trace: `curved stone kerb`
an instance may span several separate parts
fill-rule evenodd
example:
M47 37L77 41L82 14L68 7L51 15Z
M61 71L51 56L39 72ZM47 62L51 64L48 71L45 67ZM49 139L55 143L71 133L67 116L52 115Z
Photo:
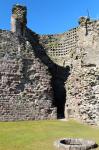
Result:
M94 149L98 147L98 146L94 141L81 139L66 138L65 138L58 140L54 142L54 147L55 145L56 149L63 150L85 150Z

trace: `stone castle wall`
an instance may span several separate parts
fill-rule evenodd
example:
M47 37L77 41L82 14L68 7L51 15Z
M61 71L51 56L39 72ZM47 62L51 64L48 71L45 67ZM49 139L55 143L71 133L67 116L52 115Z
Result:
M70 53L71 55L72 51L76 49L77 45L78 38L77 33L78 28L74 28L62 34L50 35L46 35L40 36L40 40L43 44L46 52L49 57L56 63L62 66L65 65L66 58L68 60L70 57Z
M74 56L76 55L76 57L72 57L72 65L71 74L68 79L66 83L67 94L66 109L66 114L67 118L70 117L78 118L78 119L88 123L91 124L99 124L99 95L98 91L99 83L98 77L99 73L99 62L98 58L99 52L99 22L97 21L91 21L90 19L88 23L87 21L87 26L86 28L86 24L82 26L82 25L79 26L77 48L76 48Z
M24 120L53 119L57 118L56 109L52 104L53 102L53 92L51 86L51 80L50 82L51 77L50 73L48 71L46 66L44 66L40 59L35 56L33 49L29 41L27 41L22 37L17 37L17 35L12 33L8 31L2 31L1 29L0 34L0 85L0 121Z
M78 27L70 30L62 34L48 35L39 35L35 33L26 27L26 7L17 5L13 7L12 16L12 32L0 30L0 121L20 120L41 119L54 119L58 117L62 117L65 115L66 118L75 118L87 123L91 124L95 124L99 125L99 56L99 20L91 20L90 18L82 17L80 18Z
M80 24L78 27L71 30L63 34L58 35L54 35L42 36L41 39L45 47L46 52L49 56L55 63L64 67L69 66L70 68L70 73L71 73L66 81L65 85L66 93L65 114L66 119L67 118L76 118L85 122L92 124L99 124L99 95L98 91L99 83L98 78L99 62L98 58L99 52L99 21L91 20L87 18L81 17Z

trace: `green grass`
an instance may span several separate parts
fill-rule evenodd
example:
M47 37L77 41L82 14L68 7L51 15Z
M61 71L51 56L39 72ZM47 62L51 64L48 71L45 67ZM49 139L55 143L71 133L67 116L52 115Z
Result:
M80 124L74 121L71 120L67 122L59 121L32 121L14 122L0 122L0 150L54 150L53 146L53 142L58 139L66 137L82 138L94 140L99 144L99 128L91 127L87 125ZM99 150L99 148L97 149Z

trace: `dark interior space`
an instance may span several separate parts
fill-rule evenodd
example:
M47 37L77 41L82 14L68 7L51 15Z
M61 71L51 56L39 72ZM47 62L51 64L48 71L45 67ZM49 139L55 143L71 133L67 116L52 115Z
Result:
M69 75L70 71L70 67L68 66L65 68L64 68L60 66L56 65L51 71L52 75L52 78L51 83L53 88L54 94L54 100L53 104L57 107L57 118L62 118L66 117L64 115L65 104L66 100L66 92L65 83Z
M67 79L70 74L70 68L69 66L65 67L60 66L54 63L49 57L46 53L43 46L42 45L39 41L39 35L38 35L29 29L27 27L27 31L25 36L29 42L30 42L32 46L36 57L39 58L40 58L41 61L47 66L50 73L52 77L51 79L51 83L54 93L54 99L52 103L56 108L57 106L57 118L64 118L64 111L66 99L66 90L64 86L65 86L65 83Z

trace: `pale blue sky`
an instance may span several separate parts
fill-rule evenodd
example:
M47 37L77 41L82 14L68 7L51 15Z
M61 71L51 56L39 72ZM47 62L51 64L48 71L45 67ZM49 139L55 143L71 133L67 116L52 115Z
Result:
M91 17L96 19L99 18L99 0L1 0L0 3L0 29L6 29L10 30L10 21L11 11L13 4L19 3L20 4L26 5L28 9L28 27L32 29L34 31L38 33L43 34L61 33L68 30L69 29L78 25L78 18L81 16L87 16L87 10L88 8Z

